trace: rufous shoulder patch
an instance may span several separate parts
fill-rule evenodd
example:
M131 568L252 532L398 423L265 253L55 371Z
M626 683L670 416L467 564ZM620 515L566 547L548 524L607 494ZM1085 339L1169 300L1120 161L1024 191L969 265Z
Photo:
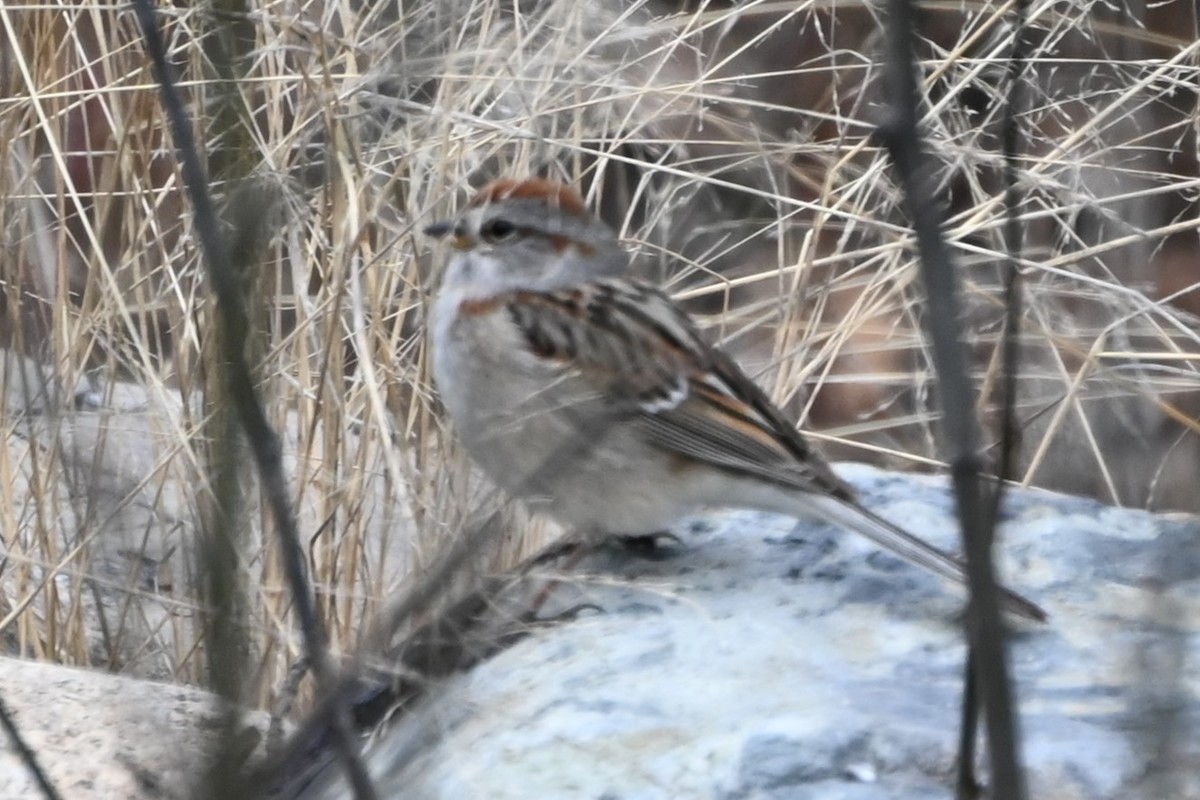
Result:
M490 297L464 300L459 305L459 315L465 317L472 317L485 316L496 311L505 305L509 298L500 295Z
M511 178L504 178L493 181L482 188L469 202L469 207L473 208L508 199L542 199L550 207L559 209L578 216L587 216L588 212L581 196L575 188L552 180L541 178L516 179Z

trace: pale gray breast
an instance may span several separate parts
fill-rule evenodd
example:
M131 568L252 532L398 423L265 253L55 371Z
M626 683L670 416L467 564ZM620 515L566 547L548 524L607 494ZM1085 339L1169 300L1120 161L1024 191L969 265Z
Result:
M458 315L461 295L452 291L438 296L431 322L434 380L455 432L475 461L503 488L524 495L546 490L545 479L530 485L530 476L547 474L543 467L574 435L581 386L562 367L542 361L528 351L526 342L503 308L482 315Z

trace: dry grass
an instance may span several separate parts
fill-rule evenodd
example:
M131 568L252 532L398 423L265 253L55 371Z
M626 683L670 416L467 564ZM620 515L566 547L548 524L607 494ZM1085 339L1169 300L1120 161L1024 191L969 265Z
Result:
M257 327L251 348L275 424L282 430L321 608L338 651L351 650L380 604L494 500L470 475L439 421L421 335L424 302L435 282L420 226L454 210L470 186L501 173L541 173L581 182L589 199L642 255L639 269L668 283L800 418L820 427L839 455L925 469L936 464L935 413L922 327L912 245L882 153L867 137L879 115L878 24L865 4L751 2L671 14L664 5L544 1L515 18L509 2L454 0L409 7L352 3L254 7L241 28L180 6L162 14L214 181L249 265L244 276ZM99 5L0 5L0 177L4 344L30 361L6 360L0 528L4 541L2 628L12 653L187 681L203 680L191 546L212 506L209 463L213 439L211 309L148 65L130 12ZM1025 480L1133 504L1197 508L1193 481L1200 463L1200 279L1197 148L1200 33L1193 3L1173 0L1134 17L1099 3L1032 3L1034 59L1021 178L1029 299L1020 405ZM995 3L926 3L925 116L966 288L985 420L998 369L1002 203L997 142L1006 50L1004 9ZM254 699L269 704L298 652L287 600L252 489L245 517ZM480 560L480 572L512 563L554 533L515 517L512 536Z

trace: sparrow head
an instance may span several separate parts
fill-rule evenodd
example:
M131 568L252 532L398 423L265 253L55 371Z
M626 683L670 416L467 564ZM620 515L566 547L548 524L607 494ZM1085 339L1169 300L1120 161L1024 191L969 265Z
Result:
M627 270L628 256L621 247L614 231L587 210L582 198L574 188L550 180L535 178L523 180L503 179L492 182L479 191L457 217L427 226L425 233L436 238L448 238L453 250L444 281L483 284L495 291L517 289L554 290L596 278L619 276Z

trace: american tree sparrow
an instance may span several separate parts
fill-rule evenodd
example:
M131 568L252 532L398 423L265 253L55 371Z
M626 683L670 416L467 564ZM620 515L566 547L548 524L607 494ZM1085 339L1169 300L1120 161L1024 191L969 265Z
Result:
M643 535L661 531L680 517L707 507L740 507L820 519L855 530L897 554L939 575L965 583L963 562L870 512L785 416L727 355L707 344L688 315L658 289L626 277L630 260L612 230L588 211L575 189L545 179L499 180L479 191L459 217L427 227L430 236L448 237L453 251L432 309L431 334L434 379L456 432L473 458L500 487L586 535ZM1024 617L1045 618L1039 606L1004 589L1006 607Z

